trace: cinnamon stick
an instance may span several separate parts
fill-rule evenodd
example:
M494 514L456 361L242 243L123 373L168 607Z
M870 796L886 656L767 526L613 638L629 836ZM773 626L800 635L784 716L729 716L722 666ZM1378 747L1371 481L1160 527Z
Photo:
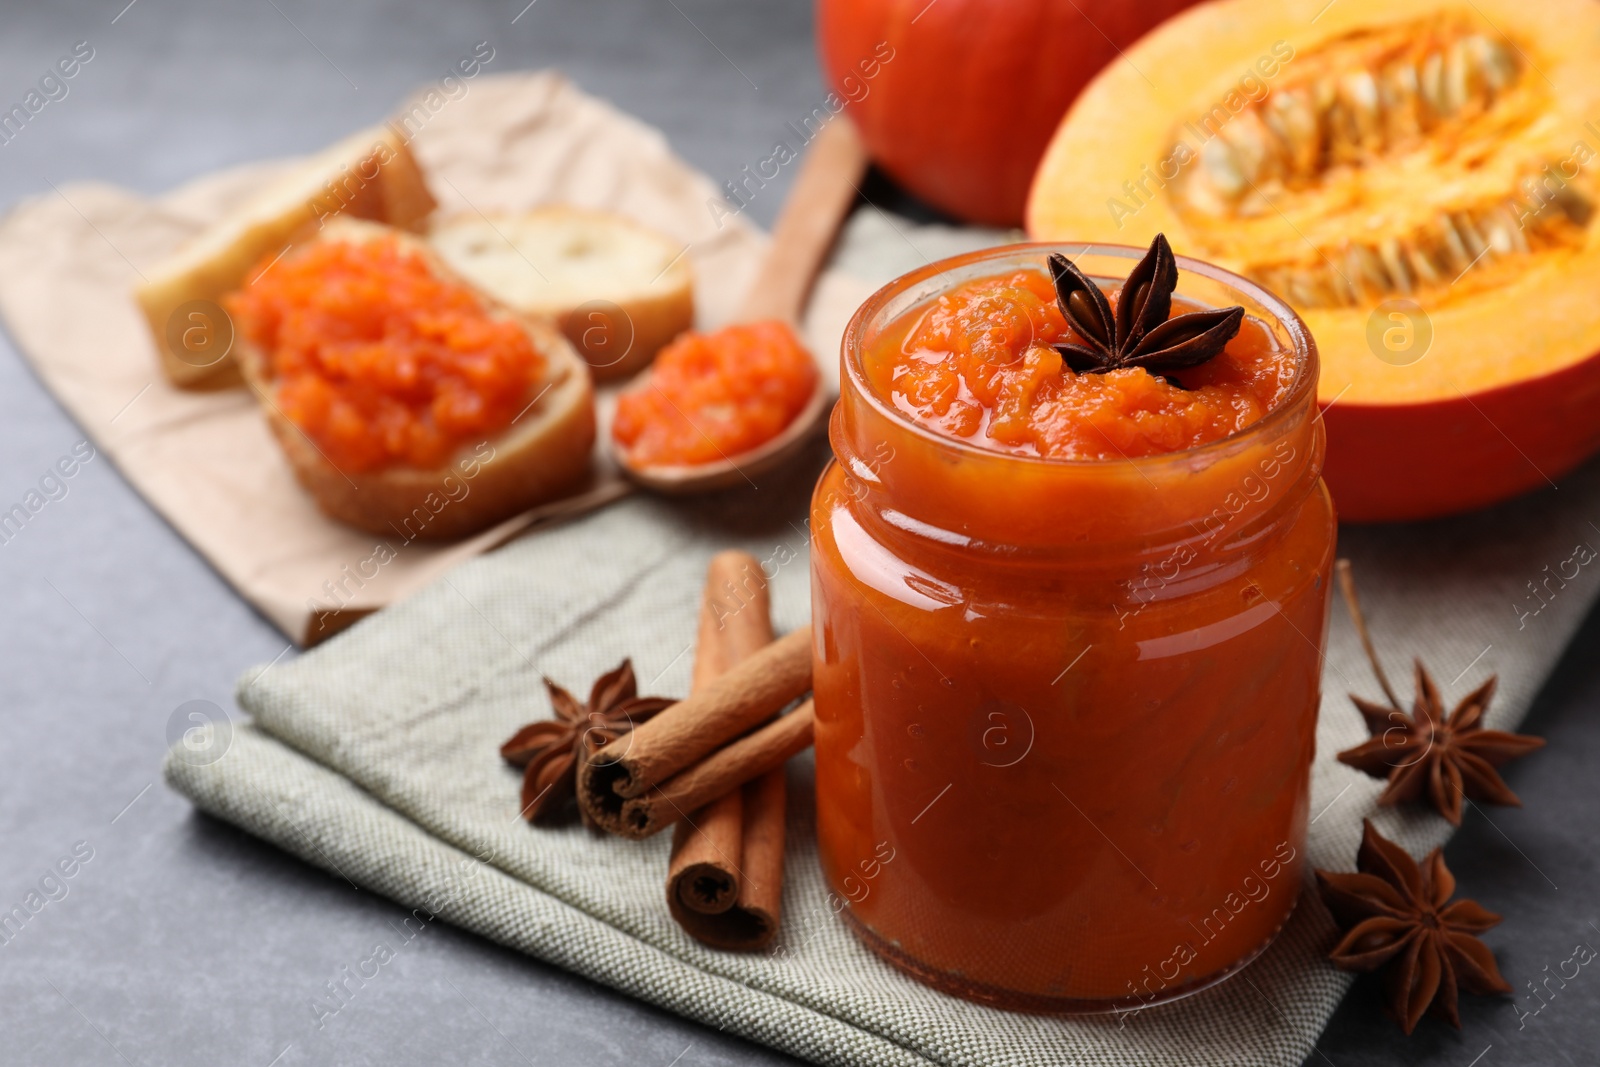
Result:
M724 552L711 559L702 598L690 692L700 692L735 663L773 641L767 583L758 561L746 553ZM733 906L737 898L743 846L744 810L742 789L733 789L676 825L667 884L668 903L682 925L684 908L705 915L721 914Z
M716 554L709 563L701 605L690 693L700 692L738 663L771 644L775 638L770 619L770 600L767 581L759 561L747 552L726 551Z
M621 836L640 838L653 834L697 807L777 766L810 743L811 721L807 709L785 716L732 745L727 744L762 723L811 688L811 635L802 627L733 665L726 673L628 733L621 744L600 748L578 771L578 800L595 824ZM672 780L680 774L691 775L678 782Z
M627 827L624 836L647 837L712 800L781 766L813 744L814 710L810 700L765 727L725 747L638 798L623 800L617 819Z
M666 890L669 909L681 925L690 928L690 918L682 913L686 910L705 916L721 915L734 906L738 896L743 855L744 817L743 788L733 790L675 825Z
M776 934L780 920L786 810L786 773L781 765L747 785L732 789L676 824L666 890L669 909L678 923L696 939L721 949L749 950L766 946ZM715 557L710 565L702 605L691 693L700 691L737 662L772 640L766 583L758 562L746 554L729 552Z
M690 912L677 916L680 923L693 937L716 948L750 951L766 947L776 935L780 924L785 838L786 804L786 774L781 766L735 792L741 796L744 815L740 888L735 906L716 916Z

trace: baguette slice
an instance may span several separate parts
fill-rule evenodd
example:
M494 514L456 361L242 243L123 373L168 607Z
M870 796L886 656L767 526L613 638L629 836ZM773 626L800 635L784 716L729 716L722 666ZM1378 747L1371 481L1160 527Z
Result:
M592 385L586 365L551 323L519 316L486 297L494 316L518 319L548 366L544 378L530 386L529 405L502 434L460 450L449 464L433 470L392 466L364 472L341 472L276 405L269 355L241 337L235 347L244 377L262 402L263 410L300 483L329 516L369 532L412 540L449 540L469 535L529 508L580 489L589 478L596 423ZM331 221L314 240L365 242L396 231L378 224L343 218ZM425 254L441 276L462 281L433 255L423 240L402 235L402 243Z
M387 124L356 133L311 158L234 213L192 238L156 267L135 293L153 336L165 373L176 385L192 388L215 388L238 383L232 352L224 350L219 358L204 350L183 351L184 330L173 328L174 312L193 301L215 303L222 294L243 285L248 271L264 259L308 238L332 218L340 215L379 221L410 230L420 230L435 204L404 136ZM201 306L195 325L210 326L208 310Z
M554 320L585 359L598 380L625 378L648 364L661 347L694 324L692 276L682 247L668 238L610 212L550 205L523 214L463 215L434 222L429 239L450 266L517 312Z

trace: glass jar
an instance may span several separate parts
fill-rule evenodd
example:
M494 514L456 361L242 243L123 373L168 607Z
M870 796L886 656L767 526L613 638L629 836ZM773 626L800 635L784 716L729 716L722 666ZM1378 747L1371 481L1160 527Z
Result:
M862 360L889 326L962 282L1023 269L1042 270L1047 252L1062 251L1104 286L1118 284L1144 251L1114 246L1014 245L944 260L892 282L860 307L844 336L841 396L829 426L836 459L819 479L811 507L818 831L823 868L847 919L868 945L897 966L946 991L1017 1011L1106 1011L1166 1001L1216 982L1260 953L1283 925L1299 894L1335 528L1332 504L1320 479L1325 439L1315 403L1317 351L1301 320L1276 297L1225 270L1179 257L1179 295L1209 306L1241 304L1297 363L1289 395L1262 419L1229 437L1188 451L1129 460L1071 461L998 453L922 428L873 393Z

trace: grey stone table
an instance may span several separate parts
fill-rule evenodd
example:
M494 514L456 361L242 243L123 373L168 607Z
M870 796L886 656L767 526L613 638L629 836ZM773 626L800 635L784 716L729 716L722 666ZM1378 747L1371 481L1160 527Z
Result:
M100 458L85 465L19 535L1 544L0 912L37 891L46 903L19 929L0 932L0 1064L238 1065L485 1063L709 1064L787 1062L784 1057L653 1009L440 924L417 936L334 1016L313 1004L394 932L400 909L192 811L156 779L169 716L185 700L228 701L239 670L285 652L284 640L245 606ZM155 193L205 171L253 159L308 151L381 116L409 89L438 77L482 40L495 49L490 71L560 65L582 86L665 130L681 155L718 179L764 157L784 124L820 102L808 3L711 0L318 5L301 0L145 0L39 5L10 0L0 12L0 102L9 110L61 56L86 41L93 58L0 152L0 205L72 180L100 179ZM1494 938L1513 983L1544 977L1581 941L1600 942L1594 889L1600 723L1587 719L1600 698L1600 621L1590 620L1525 726L1552 741L1532 772L1510 774L1529 807L1495 816L1508 838L1470 814L1448 857L1474 896L1510 917ZM1512 1002L1470 1001L1462 1034L1431 1024L1408 1041L1376 1013L1376 988L1359 984L1307 1062L1324 1065L1594 1063L1600 1046L1600 978L1585 970L1521 1025ZM18 501L83 437L3 340L0 346L0 505ZM767 224L783 190L775 187L750 210Z

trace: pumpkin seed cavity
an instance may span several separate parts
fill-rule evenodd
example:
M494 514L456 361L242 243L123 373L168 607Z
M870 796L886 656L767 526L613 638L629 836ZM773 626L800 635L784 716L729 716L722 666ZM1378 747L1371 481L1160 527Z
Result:
M1244 273L1301 307L1365 306L1396 294L1442 300L1460 279L1471 278L1463 293L1516 278L1532 254L1583 247L1597 198L1591 177L1571 155L1575 131L1557 128L1550 86L1520 47L1464 14L1351 33L1296 57L1282 84L1237 112L1215 111L1174 134L1173 152L1189 148L1190 160L1165 190L1205 251L1241 263Z

